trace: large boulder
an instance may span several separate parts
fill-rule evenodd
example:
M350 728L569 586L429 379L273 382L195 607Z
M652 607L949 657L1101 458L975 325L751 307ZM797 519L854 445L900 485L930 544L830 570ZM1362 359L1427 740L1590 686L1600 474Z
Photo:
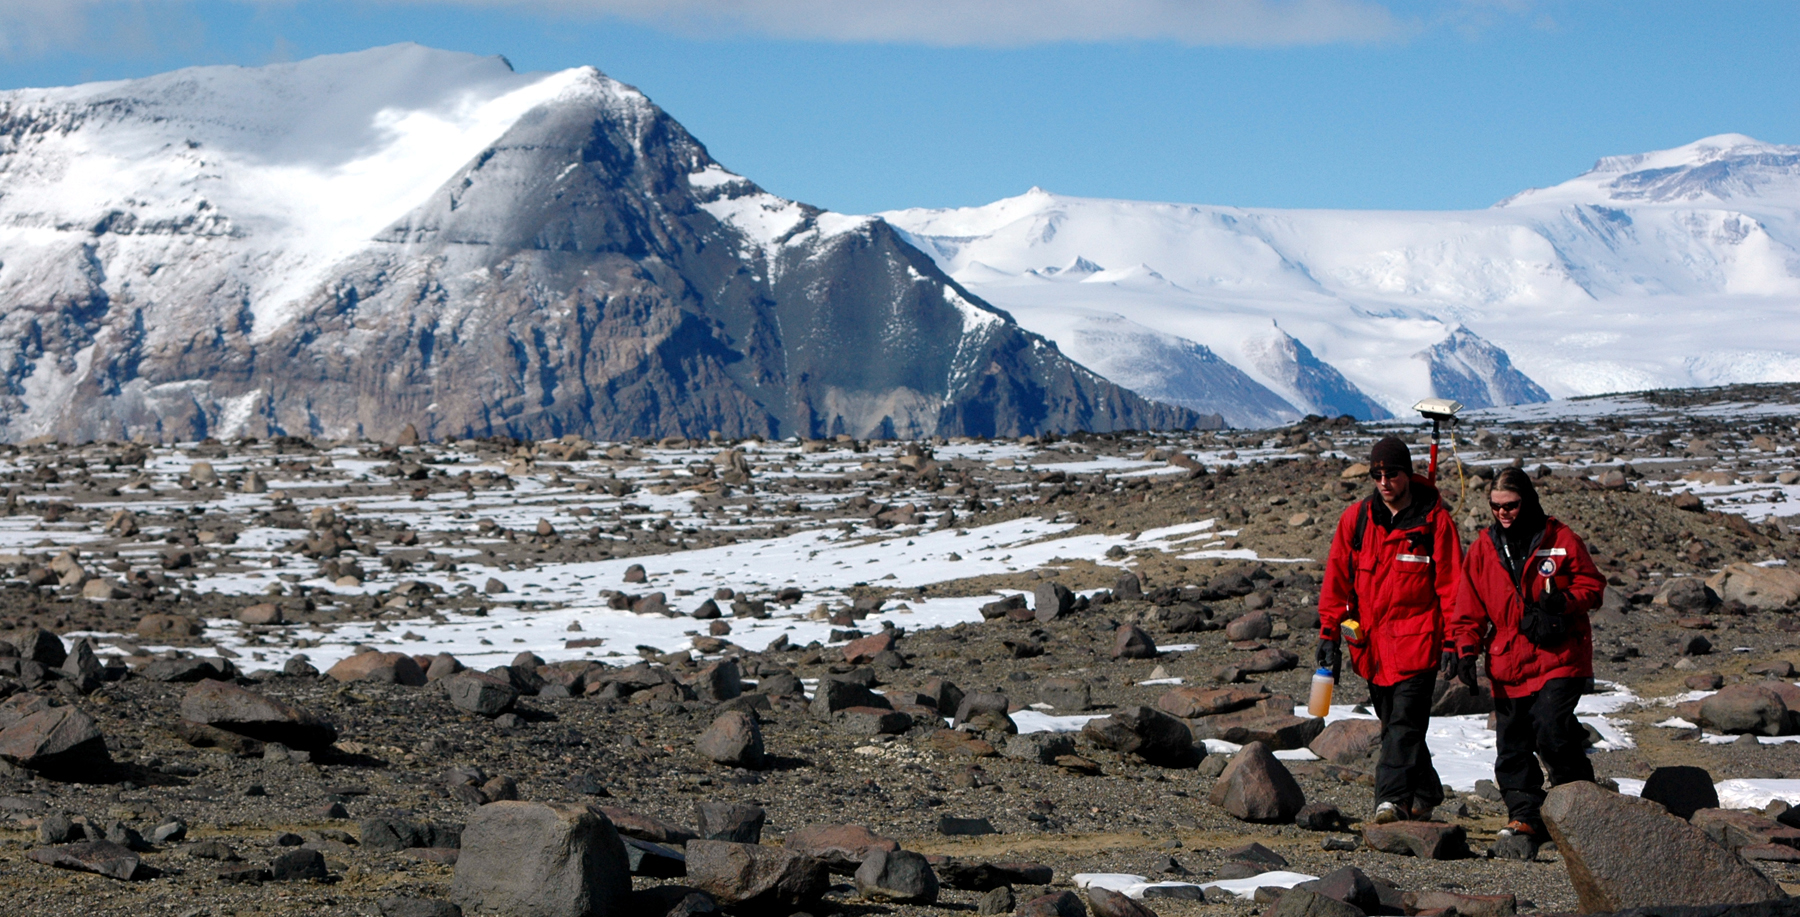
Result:
M206 680L194 684L184 696L180 706L181 717L186 721L221 729L264 742L272 742L303 750L327 749L336 741L337 731L334 725L322 717L307 710L222 681Z
M708 800L696 802L695 811L698 835L703 839L728 841L738 843L756 844L760 842L766 816L765 810L760 806Z
M401 652L366 652L350 656L331 667L326 674L339 682L369 681L410 686L421 686L427 683L425 672L411 656Z
M855 885L860 896L870 900L909 904L935 904L939 893L939 882L930 864L922 854L904 850L889 851L877 848L871 850L854 875Z
M767 766L768 761L760 728L754 713L740 710L721 713L696 741L696 748L714 762L734 767L760 769Z
M111 762L104 738L93 718L73 706L54 707L37 695L23 694L9 698L0 708L0 756L16 765L53 776L76 776L103 768Z
M1168 714L1150 707L1130 706L1108 717L1087 721L1081 733L1095 744L1127 754L1136 754L1149 763L1170 767L1190 766L1205 756L1204 746L1195 746L1192 732L1184 722Z
M1372 849L1392 854L1437 860L1461 859L1469 856L1465 829L1458 825L1435 822L1402 821L1386 824L1371 824L1364 828L1363 838L1365 845Z
M1049 622L1072 613L1076 603L1074 594L1061 584L1047 581L1039 584L1035 589L1033 607L1035 619L1040 622Z
M460 710L489 718L496 717L510 709L517 700L520 692L508 681L487 673L465 670L440 679L445 695L452 705Z
M727 907L746 912L788 913L815 904L829 887L829 874L823 861L793 850L719 841L695 840L686 845L688 883L712 896Z
M1611 912L1637 907L1750 903L1785 897L1781 887L1730 851L1711 841L1702 830L1669 813L1660 803L1614 793L1589 782L1573 782L1550 789L1541 813L1563 858L1583 912Z
M1380 745L1381 725L1378 720L1353 718L1339 720L1325 725L1322 731L1306 746L1318 757L1328 762L1343 765L1359 761L1378 753Z
M1224 809L1238 819L1254 822L1282 823L1291 822L1305 804L1304 793L1293 776L1265 744L1253 742L1246 745L1235 754L1217 779L1209 795L1209 802Z
M32 849L26 856L33 861L58 868L94 873L116 879L129 880L137 876L141 868L139 856L126 847L106 840L96 840Z
M1754 610L1771 611L1786 608L1800 601L1800 572L1788 567L1765 567L1746 562L1737 562L1729 565L1706 580L1706 584L1725 602L1736 601Z
M451 899L469 913L496 912L514 917L597 917L629 914L628 899L632 889L627 852L611 822L586 808L573 805L502 801L475 809L462 833L461 846L451 886Z
M1210 716L1237 711L1254 705L1264 700L1269 696L1266 688L1259 686L1253 689L1237 687L1204 688L1196 686L1184 686L1175 688L1161 695L1155 703L1158 708L1174 716L1186 719Z
M859 683L827 676L819 682L809 706L809 713L817 719L829 721L837 711L854 707L892 708L892 704L882 695L874 693L869 687Z
M873 850L879 849L891 852L899 849L898 843L892 839L876 834L864 826L852 824L815 824L806 826L787 835L783 843L783 848L820 860L834 871L846 874L854 872Z
M1271 917L1365 917L1366 911L1351 904L1308 889L1297 886L1282 891L1269 913Z
M1725 734L1751 734L1777 736L1789 731L1789 711L1780 694L1765 685L1749 682L1744 682L1726 687L1701 701L1699 713L1703 724Z
M1130 623L1119 626L1116 631L1114 647L1112 652L1113 658L1130 659L1148 659L1155 658L1160 654L1152 637L1135 625Z
M1217 739L1241 745L1259 741L1274 750L1294 750L1306 747L1321 734L1325 726L1323 718L1295 716L1286 704L1272 706L1264 703L1248 709L1201 719L1195 725L1193 734L1202 739Z

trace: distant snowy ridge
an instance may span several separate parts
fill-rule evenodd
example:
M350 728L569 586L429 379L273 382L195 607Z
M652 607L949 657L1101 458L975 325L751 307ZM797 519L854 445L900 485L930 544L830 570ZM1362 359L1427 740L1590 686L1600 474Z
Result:
M1672 150L1602 159L1590 172L1555 187L1522 192L1487 210L1454 212L1288 211L1075 198L1036 190L982 207L883 213L959 282L1092 366L1165 365L1174 349L1218 358L1288 404L1285 417L1307 412L1369 416L1406 411L1417 398L1437 394L1480 406L1622 390L1800 379L1800 149L1723 134ZM1200 410L1221 410L1232 423L1258 425L1274 415L1267 397L1240 398L1235 378L1210 394L1179 386L1139 389ZM1219 377L1220 367L1198 357L1161 377ZM1103 354L1081 337L1093 320L1111 325Z

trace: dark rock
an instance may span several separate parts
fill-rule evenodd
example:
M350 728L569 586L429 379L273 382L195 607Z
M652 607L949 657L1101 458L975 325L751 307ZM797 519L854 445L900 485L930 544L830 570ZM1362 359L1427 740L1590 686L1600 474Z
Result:
M1443 860L1465 858L1471 855L1466 842L1466 832L1461 826L1432 822L1402 821L1383 825L1371 824L1364 827L1363 838L1365 845L1372 849L1391 854L1414 856L1423 859Z
M15 644L18 650L18 657L23 660L36 662L48 669L56 669L64 666L68 653L58 635L42 628L35 628L16 638Z
M1723 734L1753 734L1771 736L1783 735L1788 725L1788 709L1780 694L1765 685L1752 682L1745 682L1726 687L1700 702L1700 721Z
M322 853L316 850L301 848L284 853L273 860L269 868L270 877L274 881L296 881L314 879L324 879L329 876Z
M1157 917L1155 912L1146 906L1116 891L1095 886L1089 886L1085 891L1089 907L1094 917Z
M1131 706L1108 717L1087 721L1081 734L1094 744L1126 754L1136 754L1147 762L1167 767L1192 766L1205 756L1204 747L1194 744L1192 731L1180 720L1151 707Z
M1433 692L1433 699L1430 716L1440 717L1489 714L1495 710L1491 686L1488 682L1486 676L1482 674L1475 689L1471 689L1455 678L1440 678L1436 681Z
M1365 917L1366 911L1342 901L1297 886L1281 891L1273 907L1269 912L1270 917Z
M1302 882L1295 886L1345 903L1366 913L1378 913L1382 908L1381 895L1375 883L1359 869L1353 866L1347 866L1314 880Z
M1325 727L1323 718L1299 717L1287 711L1294 709L1284 698L1282 703L1263 705L1249 709L1202 719L1194 726L1194 734L1200 738L1215 738L1241 745L1257 741L1274 750L1292 750L1306 747L1319 736Z
M759 844L767 812L761 806L714 801L696 801L695 808L698 835L701 839L727 841L736 843Z
M1276 823L1292 821L1305 804L1304 794L1292 775L1267 746L1259 742L1251 742L1236 753L1215 782L1209 796L1209 802L1224 809L1235 817L1246 821Z
M1584 912L1617 911L1636 907L1749 903L1786 897L1779 885L1710 839L1698 828L1672 815L1657 802L1610 792L1590 782L1571 782L1551 789L1541 811L1564 862Z
M1156 658L1159 654L1154 640L1145 632L1133 624L1124 624L1116 630L1113 651L1113 658L1132 659L1147 659Z
M1046 623L1068 615L1074 610L1075 598L1071 591L1059 583L1047 581L1041 583L1036 587L1033 606L1035 620Z
M262 757L265 753L265 744L259 740L210 726L179 719L176 724L176 733L191 746L201 748L216 748L241 757Z
M1535 861L1540 845L1539 841L1528 835L1516 834L1497 838L1495 844L1489 849L1489 853L1493 858L1529 862Z
M1640 797L1662 804L1670 813L1688 820L1699 810L1719 807L1719 799L1712 777L1704 768L1689 766L1665 766L1654 769L1646 782Z
M1327 724L1307 746L1315 754L1327 762L1342 765L1354 763L1379 753L1381 725L1377 719L1341 719Z
M711 703L717 703L738 697L743 690L740 668L736 658L727 658L710 663L700 669L696 676L693 689L698 699Z
M1298 655L1276 647L1270 647L1250 653L1236 662L1235 667L1245 673L1263 673L1290 670L1298 664Z
M884 696L874 693L867 686L851 681L828 677L821 680L809 705L809 713L817 719L829 721L837 711L853 707L891 708L892 704Z
M628 913L636 917L695 917L699 915L716 914L720 912L719 904L711 895L690 886L682 885L663 885L639 889L632 894Z
M1225 627L1225 635L1229 641L1257 641L1269 639L1273 631L1273 620L1268 612L1259 610L1241 616L1229 622Z
M685 858L683 854L657 844L636 838L621 837L626 850L629 870L633 876L663 879L684 877L686 873Z
M351 656L332 666L325 674L339 682L369 681L378 683L421 686L427 683L425 672L409 654L395 652L365 652Z
M76 775L96 772L111 763L104 738L94 720L75 707L51 707L46 704L32 703L32 711L16 718L10 714L25 709L18 701L33 695L14 695L0 710L0 722L7 723L0 731L0 756L16 765L51 775Z
M696 741L696 748L709 759L728 766L761 769L768 763L760 728L755 715L742 711L729 711L718 716Z
M972 818L944 815L938 819L937 828L939 834L946 836L978 836L998 833L988 819L976 817Z
M868 736L902 734L912 727L913 719L909 714L896 710L871 707L851 707L834 713L834 721L841 731L851 735Z
M190 683L209 679L228 680L236 677L236 668L224 659L180 658L153 661L138 670L138 674L147 680L174 683Z
M1336 805L1325 803L1308 803L1295 816L1295 824L1303 829L1317 831L1340 831L1348 821Z
M1406 892L1403 899L1408 913L1417 913L1429 911L1452 911L1459 917L1512 917L1517 911L1517 897L1510 894L1484 895L1473 895L1438 889L1427 889L1418 891Z
M1217 715L1243 709L1254 705L1268 698L1267 691L1233 687L1215 688L1202 688L1195 686L1185 686L1172 689L1160 696L1156 702L1158 708L1176 717L1187 719Z
M984 619L991 620L1008 617L1014 611L1028 610L1027 598L1022 594L1014 594L998 600L984 604L978 609Z
M1733 850L1742 848L1774 844L1800 849L1800 829L1790 828L1755 812L1715 808L1697 810L1689 820L1720 845Z
M1063 891L1037 897L1020 904L1014 912L1015 917L1087 917L1087 909L1073 892Z
M783 849L814 858L826 864L832 871L847 874L853 873L874 849L890 851L899 850L899 845L893 840L874 833L864 826L851 824L813 824L791 833L784 839Z
M1259 843L1253 843L1223 851L1219 854L1224 859L1280 869L1290 865L1286 858Z
M295 749L312 750L328 748L336 741L338 734L335 726L325 719L307 710L222 681L207 680L194 684L182 698L180 709L183 720L221 729L264 742L275 742Z
M933 863L940 881L944 886L963 890L986 891L1008 886L1039 886L1049 884L1054 878L1053 868L1035 863L971 863L950 858L945 858Z
M1041 732L1008 736L1001 749L1002 756L1044 764L1054 764L1057 758L1075 754L1076 746L1072 736L1058 733Z
M626 914L631 887L628 858L622 841L609 821L580 806L523 802L495 802L474 810L463 832L462 845L451 886L451 900L471 912L494 911L521 917L585 917L592 914Z
M854 874L856 889L863 898L896 903L935 904L939 894L939 884L936 874L923 855L905 850L888 851L877 848L872 850Z
M696 840L687 845L688 881L726 907L751 912L788 912L807 907L818 901L830 884L824 861L786 847L774 848L718 841Z
M482 672L464 671L445 678L442 682L446 697L457 709L480 716L492 718L510 710L519 697L519 691L510 681Z
M28 859L53 867L94 873L116 879L127 880L137 877L143 868L137 854L118 844L103 840L93 840L78 843L36 848L27 853Z
M958 727L968 724L978 728L999 730L1008 733L1017 733L1017 727L1010 717L1010 700L1006 695L993 692L980 692L965 695L956 709L953 724Z
M1037 693L1038 701L1049 705L1058 711L1079 712L1086 710L1092 705L1091 696L1091 686L1084 679L1065 677L1052 677L1043 679L1039 684Z
M684 844L697 838L694 832L653 817L647 816L614 806L591 806L592 809L612 823L619 834L665 844Z
M462 909L450 901L436 899L408 898L394 896L379 899L376 906L381 917L462 917Z

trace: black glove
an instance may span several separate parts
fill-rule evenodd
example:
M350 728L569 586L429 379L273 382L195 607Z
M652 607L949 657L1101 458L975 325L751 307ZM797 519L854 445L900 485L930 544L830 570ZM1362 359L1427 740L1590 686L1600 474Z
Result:
M1341 649L1337 640L1322 640L1316 649L1315 657L1318 667L1330 670L1335 673L1339 670L1341 659Z
M1542 609L1552 615L1560 616L1566 613L1569 597L1565 592L1558 591L1546 594L1539 604Z
M1446 678L1453 676L1457 669L1457 653L1453 648L1446 646L1442 651L1440 659L1439 674Z
M1479 689L1477 674L1477 653L1469 652L1458 658L1456 674L1457 678L1473 692Z
M1558 646L1568 637L1569 627L1567 618L1558 611L1551 611L1545 604L1531 603L1526 606L1520 625L1520 632L1537 647L1548 649ZM1547 599L1562 599L1553 603L1557 609L1566 608L1566 597L1561 593L1552 593Z

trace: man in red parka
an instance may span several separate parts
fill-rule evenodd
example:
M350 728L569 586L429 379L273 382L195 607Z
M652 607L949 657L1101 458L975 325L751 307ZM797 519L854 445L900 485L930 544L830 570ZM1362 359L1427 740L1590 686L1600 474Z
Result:
M1548 769L1551 786L1594 779L1594 770L1586 755L1585 732L1575 715L1576 703L1593 686L1592 635L1587 613L1602 603L1605 585L1580 538L1566 526L1544 514L1531 478L1519 468L1506 468L1498 473L1488 499L1496 521L1469 547L1449 636L1459 652L1459 677L1473 688L1477 654L1486 649L1496 708L1497 756L1494 774L1511 818L1502 835L1527 835L1540 844L1547 836L1538 810L1546 794L1538 757Z
M1336 670L1340 661L1340 635L1349 646L1352 666L1369 684L1372 705L1381 723L1381 752L1376 771L1374 820L1379 824L1409 818L1426 819L1444 797L1425 739L1438 668L1443 660L1445 622L1456 597L1462 552L1458 532L1433 483L1413 472L1410 451L1400 439L1389 436L1374 444L1369 463L1376 492L1342 512L1327 560L1320 602L1319 665ZM1358 622L1355 628L1342 626L1350 619Z

